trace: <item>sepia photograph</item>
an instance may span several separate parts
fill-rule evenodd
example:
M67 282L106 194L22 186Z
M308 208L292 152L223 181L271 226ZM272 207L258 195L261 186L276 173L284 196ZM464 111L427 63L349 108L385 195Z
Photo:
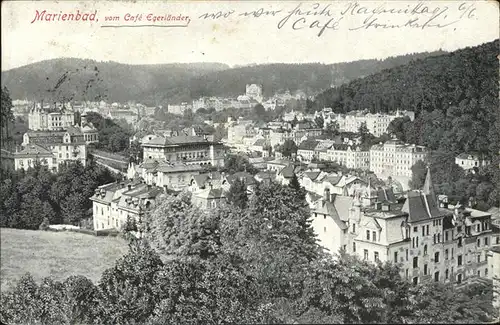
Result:
M500 322L500 4L496 1L431 0L427 1L117 1L9 1L1 2L0 324L96 324L492 324Z

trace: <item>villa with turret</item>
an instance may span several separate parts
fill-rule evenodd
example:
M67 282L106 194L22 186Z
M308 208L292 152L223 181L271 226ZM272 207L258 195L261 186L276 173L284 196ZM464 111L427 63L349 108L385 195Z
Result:
M87 158L87 145L99 142L98 131L91 122L87 121L87 117L86 113L82 113L80 125L75 122L75 114L70 103L62 104L55 103L51 106L44 106L43 103L36 103L30 111L28 119L29 125L29 130L23 136L22 148L17 147L13 154L14 166L16 170L22 169L26 170L36 164L41 164L47 166L49 170L54 172L58 171L60 164L70 161L80 161L85 167Z

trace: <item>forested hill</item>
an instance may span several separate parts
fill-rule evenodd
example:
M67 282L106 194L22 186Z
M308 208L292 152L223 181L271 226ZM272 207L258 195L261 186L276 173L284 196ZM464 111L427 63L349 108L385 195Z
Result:
M100 62L93 60L69 58L62 58L39 62L2 72L2 87L8 87L12 99L41 99L50 100L54 99L95 100L104 100L112 102L126 102L130 100L153 103L164 100L164 94L178 89L178 85L187 85L191 78L215 71L229 69L228 65L217 63L185 63L138 65L131 65L112 62Z
M113 102L124 102L132 100L149 105L158 105L173 104L198 98L202 96L236 96L245 92L245 84L250 83L263 84L265 96L269 96L278 91L289 90L293 92L299 89L310 92L315 92L329 88L331 84L340 85L356 78L369 75L387 68L398 66L419 58L440 54L445 52L433 52L406 55L379 60L366 60L328 65L320 64L267 64L241 67L230 69L226 64L212 63L144 65L130 65L113 62L98 62L93 60L71 59L57 59L40 62L2 72L2 87L7 86L13 99L29 99L72 98L76 100L105 100Z
M331 107L338 112L344 112L360 109L367 109L373 112L385 112L397 109L414 110L418 116L414 123L405 122L399 123L397 132L405 141L426 145L433 149L456 153L476 151L492 156L498 154L499 124L498 118L499 92L498 86L499 66L498 56L499 40L477 46L463 49L451 53L418 60L353 81L334 89L330 89L317 96L314 104L316 108Z
M367 76L385 69L402 65L417 59L445 53L441 51L437 52L411 54L387 58L383 60L362 60L344 63L328 64L313 63L301 64L271 64L248 66L214 72L193 79L190 85L192 98L209 95L222 96L232 96L244 93L246 83L255 83L263 85L264 96L271 96L277 92L302 90L308 93L312 93L329 88L332 84L338 86L357 78Z

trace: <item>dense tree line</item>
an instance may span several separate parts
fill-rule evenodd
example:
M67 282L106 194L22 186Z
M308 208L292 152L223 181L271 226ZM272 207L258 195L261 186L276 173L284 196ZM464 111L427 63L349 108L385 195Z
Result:
M332 83L336 85L420 58L441 53L440 52L412 54L379 60L366 60L329 65L317 64L274 64L229 68L226 64L209 63L134 65L70 58L47 60L2 72L2 87L7 86L12 92L13 99L28 98L36 100L58 101L79 100L118 102L136 101L153 106L175 104L204 96L236 96L244 93L246 83L259 83L264 85L265 96L269 96L278 91L294 90L314 91L328 88Z
M51 224L58 224L62 223L78 225L92 216L92 203L89 199L94 193L95 189L100 185L113 182L117 177L102 167L91 163L84 167L78 162L61 165L58 173L51 173L46 167L38 165L25 171L0 170L2 180L0 184L0 227L4 227L28 229L38 229L43 220Z
M2 72L2 87L7 86L11 91L14 99L28 98L33 100L60 101L77 100L117 102L125 103L129 101L137 101L150 106L160 105L168 99L175 97L179 100L189 98L189 93L186 88L192 78L210 72L228 68L226 64L214 63L194 63L184 64L180 63L143 65L131 65L112 62L99 62L94 60L70 58L62 58L58 59L47 60Z
M99 134L99 143L96 144L96 148L111 152L124 152L129 146L129 139L132 134L131 130L121 123L121 125L109 118L105 118L98 113L92 112L87 113L87 121L92 123L97 129Z
M499 44L497 40L478 46L459 50L452 53L420 59L401 66L386 70L327 91L317 96L315 104L317 108L331 107L337 112L348 112L354 110L368 110L373 113L399 110L410 110L416 112L416 119L412 122L408 119L396 120L391 126L391 132L401 137L404 141L428 146L432 150L457 153L475 151L491 157L499 151L498 90L498 73L499 65L497 57Z
M436 193L448 195L452 202L459 202L463 204L471 204L474 208L485 211L492 207L498 207L500 203L500 196L499 192L500 184L500 170L498 167L500 163L498 155L492 160L490 165L474 168L468 172L463 169L455 163L455 156L452 154L435 151L430 154L425 162L417 162L412 168L413 176L409 186L415 189L421 189L424 183L427 167L431 168L430 169Z
M1 295L0 320L7 324L30 323L55 324L155 324L178 323L201 324L242 323L276 324L285 323L469 323L489 321L495 314L492 304L492 286L479 285L462 290L433 282L415 285L401 278L398 267L390 263L373 264L339 252L337 261L324 253L318 245L310 225L310 212L305 199L305 191L295 181L289 187L273 183L259 185L245 206L223 206L207 211L200 210L191 204L189 195L167 196L147 218L145 238L131 240L129 253L117 261L113 267L105 271L97 285L83 277L71 277L60 283L47 278L37 285L29 275L22 278L14 289Z

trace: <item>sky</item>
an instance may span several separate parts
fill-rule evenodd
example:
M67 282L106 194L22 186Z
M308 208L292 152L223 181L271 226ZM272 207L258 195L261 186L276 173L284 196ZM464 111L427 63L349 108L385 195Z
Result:
M278 62L293 63L319 62L324 63L346 62L362 59L381 59L391 56L442 49L448 51L493 41L499 37L499 7L496 1L465 2L449 0L424 2L408 1L349 2L345 1L316 2L222 1L135 2L131 1L3 1L1 15L2 71L44 60L65 57L83 58L132 64L143 64L185 62L219 62L231 65L240 65ZM95 13L96 21L57 21L35 20L37 10L46 14ZM179 21L148 21L149 14L165 17L169 15L183 18ZM230 15L216 19L199 17L206 13L220 12ZM141 15L141 21L125 21L126 14L131 17ZM166 24L188 25L186 27L157 27ZM119 21L105 21L108 16L119 17ZM135 27L102 27L106 25L127 25ZM431 25L448 25L440 28ZM329 28L321 30L325 23ZM406 26L410 20L413 27ZM142 27L137 25L155 25Z

